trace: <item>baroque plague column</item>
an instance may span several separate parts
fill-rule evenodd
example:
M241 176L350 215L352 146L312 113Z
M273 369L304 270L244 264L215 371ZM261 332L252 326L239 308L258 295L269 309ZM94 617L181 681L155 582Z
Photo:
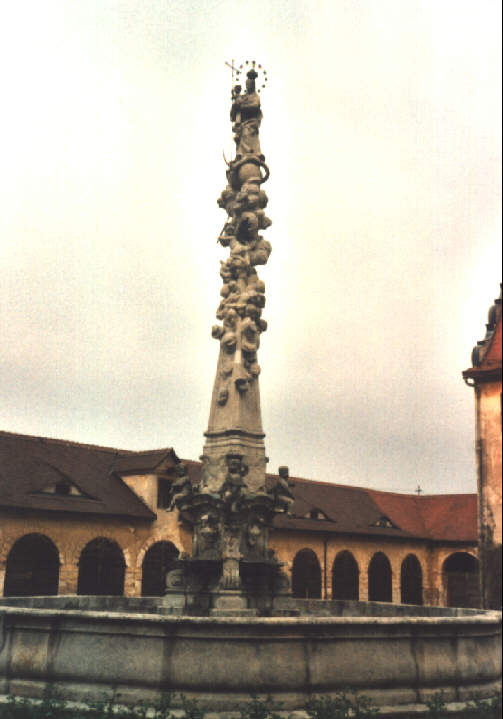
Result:
M221 265L220 274L222 278L221 299L216 315L221 324L213 325L212 336L221 343L202 460L203 465L202 480L199 487L192 487L182 469L173 489L173 504L193 529L192 557L186 560L184 580L196 590L214 593L210 608L252 608L257 606L257 594L272 597L285 582L285 578L268 548L268 529L275 513L287 511L293 500L288 484L288 470L280 467L280 478L270 490L266 486L266 458L260 406L258 352L261 334L268 326L261 313L265 305L265 283L259 279L256 267L267 263L272 246L260 233L272 223L264 212L268 199L262 187L270 174L260 147L259 132L262 115L259 95L256 89L257 71L254 62L246 74L246 88L235 85L232 92L231 118L236 146L236 157L228 164L226 186L217 202L229 215L218 240L222 246L229 249L229 256Z

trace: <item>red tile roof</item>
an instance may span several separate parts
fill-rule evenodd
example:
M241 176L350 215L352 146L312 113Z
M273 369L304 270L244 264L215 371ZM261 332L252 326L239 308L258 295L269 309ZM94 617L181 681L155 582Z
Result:
M465 494L422 496L389 492L296 478L291 478L294 484L293 491L296 500L293 506L293 518L280 517L275 521L276 526L286 529L313 531L334 531L340 533L373 536L476 543L477 539L477 494ZM317 508L322 509L331 521L303 519L304 515ZM392 526L386 526L387 522L382 520L390 520ZM275 481L271 474L269 481Z
M116 515L153 521L155 516L128 486L121 480L120 475L155 472L161 466L163 474L174 474L174 469L179 460L172 448L137 452L51 439L0 432L0 506L23 509ZM364 488L291 477L292 489L295 499L292 518L279 514L274 525L285 530L349 534L379 537L476 543L477 534L477 496L465 494L421 496L387 492ZM44 495L39 492L63 479L75 485L84 496L70 496ZM184 459L191 482L196 486L200 481L201 463ZM310 514L319 510L325 518L313 519ZM267 475L268 486L276 481L276 475Z

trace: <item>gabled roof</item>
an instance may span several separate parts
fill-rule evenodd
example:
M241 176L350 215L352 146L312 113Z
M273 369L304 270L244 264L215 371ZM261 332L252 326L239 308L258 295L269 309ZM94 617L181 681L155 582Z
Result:
M0 432L0 506L48 511L58 511L126 516L133 518L152 520L156 516L120 478L121 474L155 471L162 463L173 464L178 460L173 450L169 448L147 452L134 452L55 439ZM52 493L43 493L46 488L65 481L78 489L83 496L77 494L62 496Z
M122 480L120 476L155 473L173 478L178 457L172 448L136 452L53 439L0 432L0 506L21 509L121 516L152 521L156 516ZM476 543L477 533L476 494L417 496L291 477L292 491L295 498L292 510L294 516L278 515L274 526L287 530L361 535L362 536ZM192 485L198 485L201 477L201 463L184 459ZM46 489L64 481L79 491L69 495L47 494ZM267 482L270 487L277 479L277 475L267 475ZM311 519L316 510L320 519Z
M172 448L152 450L133 452L123 452L117 456L116 460L113 467L113 471L120 475L139 474L152 472L165 471L175 467L179 460L176 454Z
M477 343L472 352L472 366L462 373L464 379L473 379L475 383L480 382L494 381L502 378L502 294L500 289L500 297L495 300L488 313L488 321L486 325L486 333L485 338Z
M414 494L403 494L297 478L290 478L293 484L292 491L295 497L291 518L281 515L275 520L275 526L285 529L356 534L376 537L420 539L436 541L477 542L477 494L419 496ZM329 521L305 519L310 509L320 508L329 516ZM274 481L274 476L269 474L269 482Z

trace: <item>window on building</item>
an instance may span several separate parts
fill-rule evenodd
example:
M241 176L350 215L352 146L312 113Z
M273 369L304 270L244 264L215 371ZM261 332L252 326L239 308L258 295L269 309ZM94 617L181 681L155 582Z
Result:
M69 484L65 482L60 482L55 485L55 494L62 496L67 496L71 493L71 488Z
M72 497L77 497L89 499L94 499L89 495L84 493L76 486L70 482L64 479L52 484L48 485L33 493L37 494L54 495Z
M327 520L327 517L325 513L321 510L317 508L313 508L307 512L304 516L304 518L305 518L316 520Z
M171 497L170 495L172 483L170 480L163 478L158 478L157 491L157 507L160 508L165 509L169 508Z
M370 525L371 526L381 528L398 528L387 515L382 515L376 522Z

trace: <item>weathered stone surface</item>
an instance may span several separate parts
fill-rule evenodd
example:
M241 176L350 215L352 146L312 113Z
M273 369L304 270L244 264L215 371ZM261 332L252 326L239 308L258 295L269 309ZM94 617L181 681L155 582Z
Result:
M192 557L180 560L185 569L182 583L194 596L188 603L195 609L198 603L198 594L205 593L213 603L210 610L239 611L263 606L259 595L271 597L278 590L287 591L288 583L268 546L269 531L275 513L288 511L293 501L287 475L279 477L272 490L266 487L266 459L261 417L258 378L260 371L257 359L261 333L268 327L261 315L265 302L265 285L257 276L256 266L267 263L272 245L258 233L272 224L263 211L268 199L261 187L270 174L260 148L259 129L262 116L259 96L254 85L258 76L254 62L247 73L245 93L239 85L233 88L231 114L236 145L236 156L228 165L226 186L217 203L227 212L228 218L218 239L221 245L229 248L229 256L221 265L221 299L216 315L221 324L212 326L212 336L221 343L202 460L202 478L199 487L193 487L181 468L179 478L173 487L172 504L193 531ZM234 591L242 595L235 607L227 607L224 595L219 592ZM254 562L256 566L243 568L243 562ZM205 570L206 580L202 583L198 577Z
M78 700L98 699L115 694L117 701L132 703L159 698L162 690L181 691L207 705L208 710L234 710L237 702L248 700L250 693L267 694L284 703L284 710L302 709L310 694L333 694L347 685L369 695L376 704L392 706L424 704L436 691L443 690L447 701L463 701L475 690L486 696L494 693L499 685L501 670L501 613L495 612L449 616L448 610L437 610L443 616L366 616L258 618L248 617L171 617L128 612L90 611L14 607L1 603L0 608L0 693L40 696L47 682L59 690L66 698Z

